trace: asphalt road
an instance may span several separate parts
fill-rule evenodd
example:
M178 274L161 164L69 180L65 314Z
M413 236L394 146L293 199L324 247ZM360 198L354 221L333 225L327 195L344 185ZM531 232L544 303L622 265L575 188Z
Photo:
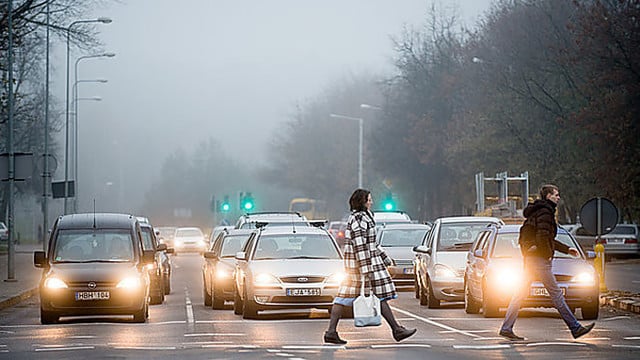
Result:
M612 261L606 263L605 268L605 282L608 289L626 291L636 294L640 294L640 259L636 258L630 259L612 259Z
M0 358L15 359L58 357L69 359L108 358L149 358L286 359L370 359L374 358L413 359L433 358L442 359L513 359L526 358L637 359L640 348L640 316L606 309L602 311L595 329L583 338L575 341L555 311L550 309L525 309L516 324L515 331L528 339L521 342L511 342L496 336L502 319L486 319L480 315L467 315L460 303L445 304L442 309L429 309L419 304L410 291L403 292L391 303L401 324L419 329L416 335L400 343L395 342L387 325L371 328L355 328L351 319L342 320L338 328L340 335L350 342L345 346L323 345L322 335L328 324L328 314L325 310L263 312L258 320L245 320L234 314L229 304L226 310L212 310L203 304L200 268L203 260L198 255L182 254L174 258L173 290L164 304L151 306L149 323L136 324L126 317L64 318L59 324L43 326L39 322L39 305L37 297L0 312Z

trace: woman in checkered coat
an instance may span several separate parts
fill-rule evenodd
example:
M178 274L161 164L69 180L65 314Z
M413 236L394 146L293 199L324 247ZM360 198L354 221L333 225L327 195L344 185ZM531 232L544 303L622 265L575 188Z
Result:
M362 275L365 277L365 293L369 293L369 288L381 301L381 313L391 328L395 340L400 341L414 334L417 329L407 329L398 324L387 302L389 300L397 298L396 290L386 266L392 265L392 260L376 243L376 233L375 224L371 210L372 200L370 191L363 189L357 189L351 196L349 203L352 212L348 219L345 233L344 264L347 276L341 285L332 307L331 316L329 327L323 336L326 343L343 344L348 343L339 337L336 329L343 310L344 306L353 306L353 302L360 293Z

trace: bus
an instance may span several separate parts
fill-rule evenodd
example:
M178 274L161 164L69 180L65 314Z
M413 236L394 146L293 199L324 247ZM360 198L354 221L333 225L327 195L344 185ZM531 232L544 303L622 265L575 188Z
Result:
M289 211L293 212L297 212L305 216L309 220L320 220L327 219L327 215L328 217L326 202L322 200L313 199L307 198L295 198L290 201L289 207Z

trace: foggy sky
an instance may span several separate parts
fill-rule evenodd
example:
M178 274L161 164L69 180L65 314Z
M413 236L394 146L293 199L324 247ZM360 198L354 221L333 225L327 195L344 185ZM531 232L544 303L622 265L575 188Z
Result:
M422 26L430 2L423 0L228 0L121 0L95 10L93 15L113 18L112 24L98 26L105 51L117 53L115 58L83 60L79 65L79 79L107 78L107 84L80 83L79 97L101 96L103 101L79 101L80 210L89 210L89 198L82 198L83 183L103 184L124 183L128 191L119 196L140 201L155 176L162 176L157 171L168 154L180 148L188 152L197 144L211 137L219 140L228 154L239 162L257 164L262 160L272 132L286 120L296 102L312 98L331 83L350 74L370 73L393 74L393 55L391 36L399 37L404 26L418 28ZM441 2L450 5L458 5L463 19L470 25L489 7L490 0L451 0ZM54 57L53 96L64 99L64 44L56 44L58 48ZM72 73L75 59L86 54L75 50L71 55ZM60 165L54 179L65 177Z

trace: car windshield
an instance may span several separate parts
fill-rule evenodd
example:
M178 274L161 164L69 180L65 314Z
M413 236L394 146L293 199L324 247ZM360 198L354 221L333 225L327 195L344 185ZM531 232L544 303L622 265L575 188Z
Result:
M633 226L626 226L618 225L609 233L611 234L624 235L635 235L636 233L636 228Z
M307 258L324 259L340 259L340 255L330 236L325 234L284 234L280 235L269 235L260 237L257 244L254 256L254 260L267 259L303 259Z
M131 262L134 258L133 243L131 235L127 230L107 229L84 229L80 230L60 230L57 235L53 252L53 262Z
M454 223L450 224L442 224L439 235L439 240L437 246L437 251L468 251L479 232L486 229L488 223Z
M223 240L220 257L227 258L231 258L235 257L236 253L242 251L244 245L249 237L249 233L244 235L228 235L223 238Z
M154 250L153 245L153 241L151 233L151 229L147 228L142 228L143 249L146 250Z
M502 233L497 235L493 251L492 258L518 258L522 257L518 243L519 233ZM556 240L572 248L578 248L571 236L565 233L561 233L556 236ZM562 252L556 250L554 253L554 258L573 258L571 255L562 253Z
M178 229L176 232L175 236L178 237L203 237L203 236L202 232L198 229Z
M384 247L412 247L420 245L428 229L405 229L399 230L393 229L395 230L384 230L381 235L380 245Z

